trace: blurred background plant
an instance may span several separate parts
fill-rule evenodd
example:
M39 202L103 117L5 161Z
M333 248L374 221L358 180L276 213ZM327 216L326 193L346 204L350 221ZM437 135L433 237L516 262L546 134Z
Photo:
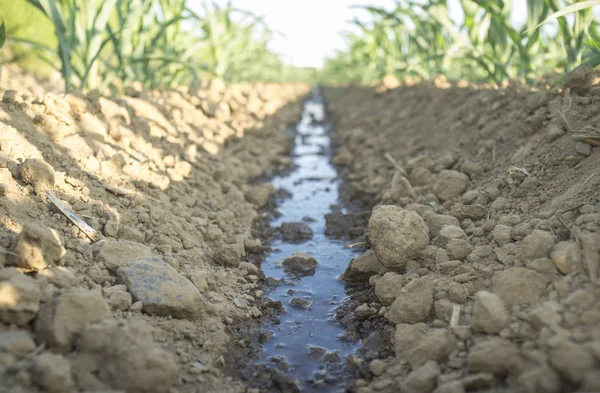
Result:
M443 73L447 78L496 83L519 78L531 83L547 74L567 71L583 63L600 65L600 40L599 25L594 7L600 5L600 0L527 0L527 17L524 24L515 26L511 19L512 0L458 0L451 3L460 5L461 20L456 20L456 12L450 13L449 0L397 0L393 8L361 6L367 17L351 21L353 29L345 35L347 46L326 61L322 70L296 68L284 57L270 49L270 42L277 34L268 27L261 16L233 6L232 0L203 0L200 7L191 8L185 0L0 0L0 13L7 22L8 47L0 54L5 61L13 61L45 77L57 72L63 77L66 91L76 88L121 90L138 84L151 89L186 85L194 87L206 79L227 82L255 81L276 82L297 81L337 83L371 83L391 76L400 80L414 77L431 79Z
M324 75L329 80L341 82L348 81L368 83L391 75L401 80L411 76L429 79L441 74L451 79L462 78L474 81L500 83L508 79L521 78L531 82L536 78L558 70L567 71L583 63L600 65L600 40L598 19L592 7L600 5L600 0L527 0L527 19L525 25L517 27L512 24L510 18L512 0L459 0L463 18L459 24L451 19L447 0L398 0L395 8L390 10L376 7L360 7L368 12L367 20L354 19L352 23L355 27L354 31L346 34L347 48L327 60L324 69Z
M269 49L268 44L273 34L259 16L232 6L231 0L221 5L216 2L203 1L200 14L188 8L184 0L0 0L0 13L7 11L13 24L9 26L12 60L34 69L43 69L45 74L50 74L49 67L58 70L63 77L66 91L76 88L120 90L140 82L145 88L160 88L184 85L195 86L203 79L220 80L226 82L249 81L278 81L304 78L306 73L287 65L280 56ZM31 29L32 24L42 29L43 36Z

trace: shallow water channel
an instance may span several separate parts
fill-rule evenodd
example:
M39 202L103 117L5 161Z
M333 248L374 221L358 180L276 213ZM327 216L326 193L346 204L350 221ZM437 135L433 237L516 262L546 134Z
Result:
M335 318L335 311L345 298L344 283L338 279L356 253L345 247L344 241L330 239L325 236L325 215L331 212L331 206L338 203L338 174L330 162L330 138L328 134L330 126L326 118L325 107L319 92L315 89L305 104L301 120L296 127L296 137L293 158L297 168L291 173L272 179L276 189L286 189L292 196L281 202L277 209L282 215L270 223L275 228L286 222L303 222L310 226L314 234L309 241L299 244L290 244L278 239L271 244L273 251L263 262L262 268L267 277L273 277L281 282L269 295L271 299L281 301L285 308L278 325L272 324L263 327L273 335L263 344L262 362L269 364L295 380L302 392L319 391L335 392L343 390L342 374L346 356L355 352L359 343L349 343L337 338L344 332ZM297 278L284 272L281 262L284 258L296 252L303 252L315 258L318 264L314 275Z

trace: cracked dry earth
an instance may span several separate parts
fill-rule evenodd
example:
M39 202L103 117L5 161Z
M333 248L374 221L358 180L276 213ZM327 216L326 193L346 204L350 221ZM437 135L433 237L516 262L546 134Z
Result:
M600 392L600 313L598 280L600 260L600 93L593 70L581 68L557 88L511 84L498 88L444 80L396 86L322 88L332 126L332 163L340 175L338 206L320 208L327 216L293 226L269 227L290 190L278 190L266 180L292 169L295 133L289 127L298 123L309 87L301 85L247 85L153 92L132 90L119 97L103 97L95 92L62 94L11 67L3 67L0 89L0 392L170 392L286 392L311 389L282 370L276 374L244 372L245 366L259 361L261 329L286 320L283 302L269 299L275 280L260 269L282 242L306 243L305 255L295 256L303 272L328 272L311 261L315 239L332 238L359 252L338 263L349 266L341 277L346 287L346 299L337 305L329 321L345 331L339 338L355 343L356 352L342 358L344 390L355 392L457 393L462 392ZM46 191L50 191L97 231L92 240L49 202ZM299 315L311 316L298 296ZM255 381L265 375L273 377L270 383ZM335 391L325 385L313 390Z

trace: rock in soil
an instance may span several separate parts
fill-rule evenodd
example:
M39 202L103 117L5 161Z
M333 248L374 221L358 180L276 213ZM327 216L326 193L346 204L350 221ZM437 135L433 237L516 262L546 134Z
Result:
M137 260L117 270L118 279L125 284L132 295L134 301L141 301L145 312L153 315L192 319L198 318L202 309L203 301L202 296L194 284L176 271L169 265L157 257L146 257Z
M314 275L316 268L318 264L316 259L304 253L299 252L285 258L282 263L285 271L300 277L305 276L309 276Z
M45 353L40 356L36 357L33 371L36 377L35 382L43 391L51 393L69 393L75 391L75 385L71 373L71 367L69 361L62 356L49 353Z
M313 231L307 224L300 222L287 222L281 224L280 230L282 234L282 237L285 242L294 243L296 244L303 243L311 239L313 235Z
M403 209L397 206L387 205L383 205L374 210L369 221L370 238L375 252L381 264L392 269L400 269L404 268L407 262L418 255L429 243L428 228L422 218L416 213L412 211Z
M95 245L96 261L103 263L106 268L112 271L115 271L122 266L126 266L139 258L152 256L153 252L150 248L140 243L126 240L105 240Z
M433 305L433 293L434 285L432 281L429 277L423 277L411 281L400 290L396 298L390 307L387 317L393 324L408 323L415 323L427 321Z
M24 356L33 351L37 347L30 333L24 330L16 330L14 331L8 331L0 333L0 352L17 356Z
M41 194L46 190L52 190L55 184L55 171L49 164L41 160L28 158L19 166L19 174L24 183L33 186L36 193Z
M491 334L497 334L508 324L509 316L502 300L499 296L485 291L478 291L475 296L475 303L473 307L472 327L475 332L479 332Z
M29 269L38 270L42 270L56 263L65 255L66 251L56 230L44 226L39 224L27 223L19 234L14 240L7 258L7 264Z
M52 349L62 352L69 352L81 331L88 325L111 317L110 309L99 290L72 289L42 305L38 317L35 322L35 329L39 339L46 343Z
M387 306L391 305L398 296L405 283L405 281L402 275L392 272L386 272L375 284L375 293L378 299L383 305Z
M535 271L525 268L516 267L495 273L492 279L492 292L499 296L503 300L507 307L511 307L517 305L536 302L544 293L548 283L548 279Z
M37 282L31 278L20 273L12 269L2 269L0 272L0 322L7 324L15 324L19 326L23 326L27 324L35 318L38 312L41 298L41 291Z
M366 252L350 261L350 263L341 278L345 281L353 283L367 283L370 277L379 273L379 272L383 266L382 266L373 250L367 250Z
M467 189L469 182L469 177L463 173L453 170L442 170L437 176L433 186L433 192L443 201L458 198Z
M161 393L167 391L173 383L178 368L172 355L158 348L154 343L151 329L147 324L140 321L115 321L109 320L96 324L90 325L82 331L76 345L77 352L73 367L73 373L78 384L83 389L92 391L113 389L136 393Z

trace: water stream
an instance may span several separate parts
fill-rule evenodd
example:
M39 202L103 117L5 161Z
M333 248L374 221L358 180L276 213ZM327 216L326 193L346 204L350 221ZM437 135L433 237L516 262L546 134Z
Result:
M330 126L327 121L325 107L319 92L315 89L305 104L301 120L296 127L296 137L293 158L297 168L292 173L273 179L275 188L288 190L292 196L281 203L277 209L282 215L270 223L274 228L285 222L303 222L310 226L314 234L309 241L299 244L291 244L278 239L272 243L273 252L263 261L262 268L267 277L273 277L281 282L269 295L270 299L282 301L286 311L281 315L280 324L270 324L263 327L273 335L263 345L262 362L278 369L296 381L302 392L320 391L333 392L343 391L342 375L345 356L354 353L359 343L351 343L337 338L344 332L335 318L335 310L346 297L343 282L338 279L352 258L356 256L353 251L345 247L344 241L330 239L325 236L325 215L331 212L331 206L338 203L338 173L330 162L330 140L328 133ZM314 275L298 278L284 272L281 266L281 260L296 252L303 252L315 258L318 264Z

